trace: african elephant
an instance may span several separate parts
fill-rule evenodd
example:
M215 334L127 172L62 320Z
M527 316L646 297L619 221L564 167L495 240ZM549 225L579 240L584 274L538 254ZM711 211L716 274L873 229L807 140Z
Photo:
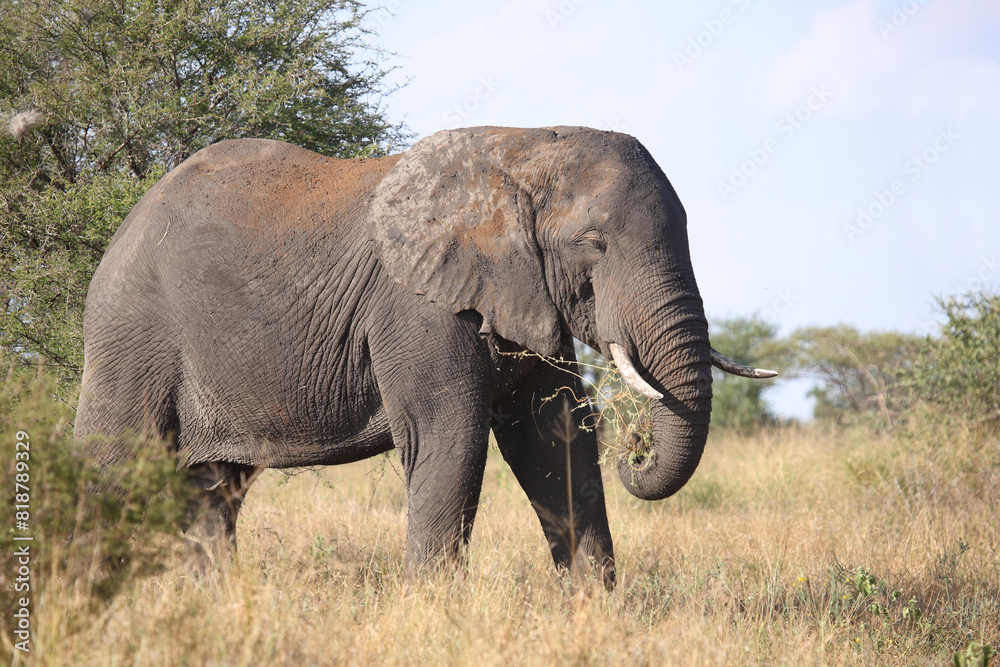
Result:
M615 565L594 432L580 427L592 416L589 404L573 401L569 414L575 433L569 457L557 436L566 398L586 396L579 378L565 371L574 360L573 336L616 360L628 381L651 398L652 446L646 458L621 457L617 468L628 491L643 499L662 499L683 487L699 463L710 423L713 351L689 255L685 211L667 178L644 147L630 135L573 127L530 129L482 127L434 133L401 155L340 161L269 139L224 141L198 152L158 181L118 229L90 285L84 319L85 361L76 437L149 429L174 443L203 499L197 522L216 548L235 548L235 518L248 486L258 469L347 463L397 449L408 491L407 570L458 550L469 538L477 508L491 428L505 460L538 513L557 567L588 558L612 585ZM130 455L114 437L94 451L104 464ZM572 516L576 538L571 546L563 533ZM753 370L731 364L726 370L753 374Z

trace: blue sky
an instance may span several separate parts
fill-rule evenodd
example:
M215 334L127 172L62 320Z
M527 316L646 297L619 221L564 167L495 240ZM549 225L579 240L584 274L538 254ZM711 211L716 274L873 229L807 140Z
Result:
M778 3L761 0L723 0L701 3L588 0L515 0L500 2L389 0L368 19L379 34L375 42L396 54L394 80L410 82L385 102L391 118L404 119L419 138L447 128L477 125L541 126L580 125L628 132L644 143L669 177L687 209L693 262L709 318L759 313L787 333L800 326L850 323L864 330L891 329L920 333L934 331L933 297L979 287L1000 288L1000 2L993 0L929 0ZM779 413L798 416L812 414L803 381L780 384L770 397Z

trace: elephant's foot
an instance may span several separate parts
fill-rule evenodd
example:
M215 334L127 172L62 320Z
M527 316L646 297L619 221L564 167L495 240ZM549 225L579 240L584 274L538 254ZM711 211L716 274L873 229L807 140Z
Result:
M201 579L219 572L235 562L236 546L236 521L240 507L248 489L258 473L251 467L228 463L208 463L190 467L188 481L195 489L188 503L188 522L184 529L184 537L187 544L186 553L186 563L193 577Z
M572 561L569 565L568 569L574 581L590 581L595 579L600 582L607 591L613 591L616 584L616 570L614 556L606 552L596 534L594 530L587 530L579 539Z

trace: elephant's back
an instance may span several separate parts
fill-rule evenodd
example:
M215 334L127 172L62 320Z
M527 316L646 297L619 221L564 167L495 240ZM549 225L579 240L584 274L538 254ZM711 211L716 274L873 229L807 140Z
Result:
M257 276L268 282L269 271L277 282L275 289L296 278L296 265L322 254L336 254L366 236L362 223L368 195L400 156L357 160L331 158L275 140L246 139L219 142L196 153L157 182L131 211L114 236L92 280L88 296L88 311L132 300L141 309L163 310L180 291L204 292L207 298L232 292L248 277Z
M121 243L134 251L136 245L154 243L161 248L169 233L178 236L194 233L203 225L224 225L243 235L263 237L262 241L271 242L282 234L320 230L331 234L350 222L353 214L362 212L366 198L401 156L364 159L341 159L328 157L284 142L262 139L224 140L197 152L155 184L124 221L109 246L109 252Z

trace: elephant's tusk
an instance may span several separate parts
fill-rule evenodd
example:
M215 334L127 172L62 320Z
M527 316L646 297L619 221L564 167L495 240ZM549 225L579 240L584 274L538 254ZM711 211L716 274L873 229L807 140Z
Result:
M743 377L757 379L762 379L774 377L779 374L774 370L760 369L741 364L729 359L721 354L713 348L711 348L711 356L712 364L718 368L728 373Z
M663 395L648 384L639 374L631 362L627 353L619 344L611 342L609 346L613 359L621 374L628 384L640 393L650 398L658 400L663 398Z

